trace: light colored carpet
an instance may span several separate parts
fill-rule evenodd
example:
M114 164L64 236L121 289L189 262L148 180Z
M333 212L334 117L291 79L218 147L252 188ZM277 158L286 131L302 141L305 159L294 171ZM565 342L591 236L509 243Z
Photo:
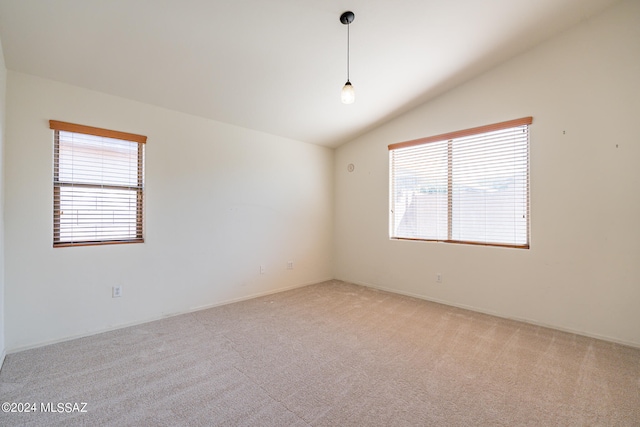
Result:
M329 282L71 341L8 355L0 375L0 402L36 402L38 413L0 413L0 425L56 425L173 426L177 425L316 426L458 426L572 426L640 426L640 350L336 281ZM86 413L39 413L40 402L87 402Z

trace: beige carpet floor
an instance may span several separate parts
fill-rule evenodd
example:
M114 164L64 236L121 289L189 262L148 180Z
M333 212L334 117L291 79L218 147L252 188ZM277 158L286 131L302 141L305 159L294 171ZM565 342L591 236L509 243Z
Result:
M174 426L178 425L231 426L640 426L640 349L632 348L335 281L329 282L9 355L0 374L0 402L37 403L36 413L0 413L0 425L53 425ZM86 413L42 413L40 403L86 403Z

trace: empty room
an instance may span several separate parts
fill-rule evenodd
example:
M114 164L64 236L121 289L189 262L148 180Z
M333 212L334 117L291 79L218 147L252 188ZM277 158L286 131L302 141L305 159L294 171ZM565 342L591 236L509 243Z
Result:
M0 0L0 425L438 426L640 426L640 245L640 0L351 1L321 0L163 1Z

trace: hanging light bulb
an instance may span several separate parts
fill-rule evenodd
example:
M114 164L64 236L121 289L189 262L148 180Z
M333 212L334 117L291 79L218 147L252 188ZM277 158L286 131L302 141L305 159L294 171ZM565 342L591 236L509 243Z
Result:
M347 104L352 104L355 100L355 93L354 89L352 85L348 80L345 85L343 87L341 93L341 99L342 103Z
M349 70L350 58L350 34L349 30L351 24L355 18L354 12L348 11L343 13L340 17L340 22L347 25L347 81L342 89L341 96L342 103L347 104L352 104L355 100L355 92L353 87L350 81L349 75L350 69Z

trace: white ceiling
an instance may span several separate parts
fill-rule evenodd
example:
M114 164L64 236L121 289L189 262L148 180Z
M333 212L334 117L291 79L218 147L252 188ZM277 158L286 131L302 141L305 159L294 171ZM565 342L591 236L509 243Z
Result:
M227 0L0 0L0 34L7 68L284 137L334 147L357 136L492 67L618 1L607 0ZM346 28L338 18L347 9L356 13L351 29L351 80L356 91L356 103L347 106L340 103L340 90L346 79Z

